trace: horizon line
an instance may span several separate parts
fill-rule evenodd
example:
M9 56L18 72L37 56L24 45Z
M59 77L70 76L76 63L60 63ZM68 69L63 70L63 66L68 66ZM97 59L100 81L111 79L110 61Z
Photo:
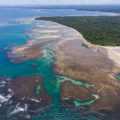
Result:
M98 4L94 3L96 4L39 4L40 5L36 4L4 4L0 5L1 6L80 6L80 5L84 6L85 5L85 6L90 5L120 5L120 4L115 4L111 3L105 4L101 3L103 4Z

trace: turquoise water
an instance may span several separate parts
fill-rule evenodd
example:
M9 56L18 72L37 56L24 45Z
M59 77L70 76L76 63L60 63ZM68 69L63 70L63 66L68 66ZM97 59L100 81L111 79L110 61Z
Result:
M0 62L1 62L0 66L1 72L0 70L0 75L6 75L12 77L20 75L28 74L33 72L33 68L31 66L32 61L31 63L31 61L26 62L22 64L12 64L9 59L8 61L7 54L7 49L11 48L11 46L18 46L22 45L27 42L29 38L26 35L26 33L29 27L30 29L31 25L29 24L18 24L14 25L11 25L0 27ZM29 68L30 68L32 69L28 69Z

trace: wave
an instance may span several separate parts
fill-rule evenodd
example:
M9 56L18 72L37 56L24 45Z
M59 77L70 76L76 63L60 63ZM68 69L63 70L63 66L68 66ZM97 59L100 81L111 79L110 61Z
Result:
M23 106L19 105L21 104L19 103L15 106L16 107L12 106L8 109L7 116L9 117L16 114L27 111L28 107L28 105L26 104Z

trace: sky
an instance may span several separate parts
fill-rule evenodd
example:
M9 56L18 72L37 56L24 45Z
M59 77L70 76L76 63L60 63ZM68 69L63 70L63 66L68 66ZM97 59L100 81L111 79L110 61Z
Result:
M15 4L15 5L18 4L18 5L25 4L38 4L36 5L40 4L38 5L47 4L120 4L120 0L0 0L0 5L5 5L12 4L10 5Z

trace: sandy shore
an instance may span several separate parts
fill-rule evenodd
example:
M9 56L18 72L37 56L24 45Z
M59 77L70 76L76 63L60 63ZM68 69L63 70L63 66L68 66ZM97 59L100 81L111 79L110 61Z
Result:
M120 66L120 46L101 46L92 44L85 39L84 38L82 34L80 33L79 32L79 37L83 43L87 45L88 47L93 49L95 51L99 50L99 48L104 50L103 51L105 50L106 56L108 56L119 68ZM73 29L73 30L77 32L77 31ZM73 35L74 37L74 32Z
M85 39L84 38L82 34L80 33L79 32L79 37L82 41L82 42L88 46L88 47L93 49L95 51L99 50L99 48L104 50L103 51L105 50L106 56L108 56L119 68L120 66L120 46L101 46L92 44Z
M107 47L102 47L106 49L108 57L112 60L113 60L116 65L120 67L120 47L109 47L105 46Z

